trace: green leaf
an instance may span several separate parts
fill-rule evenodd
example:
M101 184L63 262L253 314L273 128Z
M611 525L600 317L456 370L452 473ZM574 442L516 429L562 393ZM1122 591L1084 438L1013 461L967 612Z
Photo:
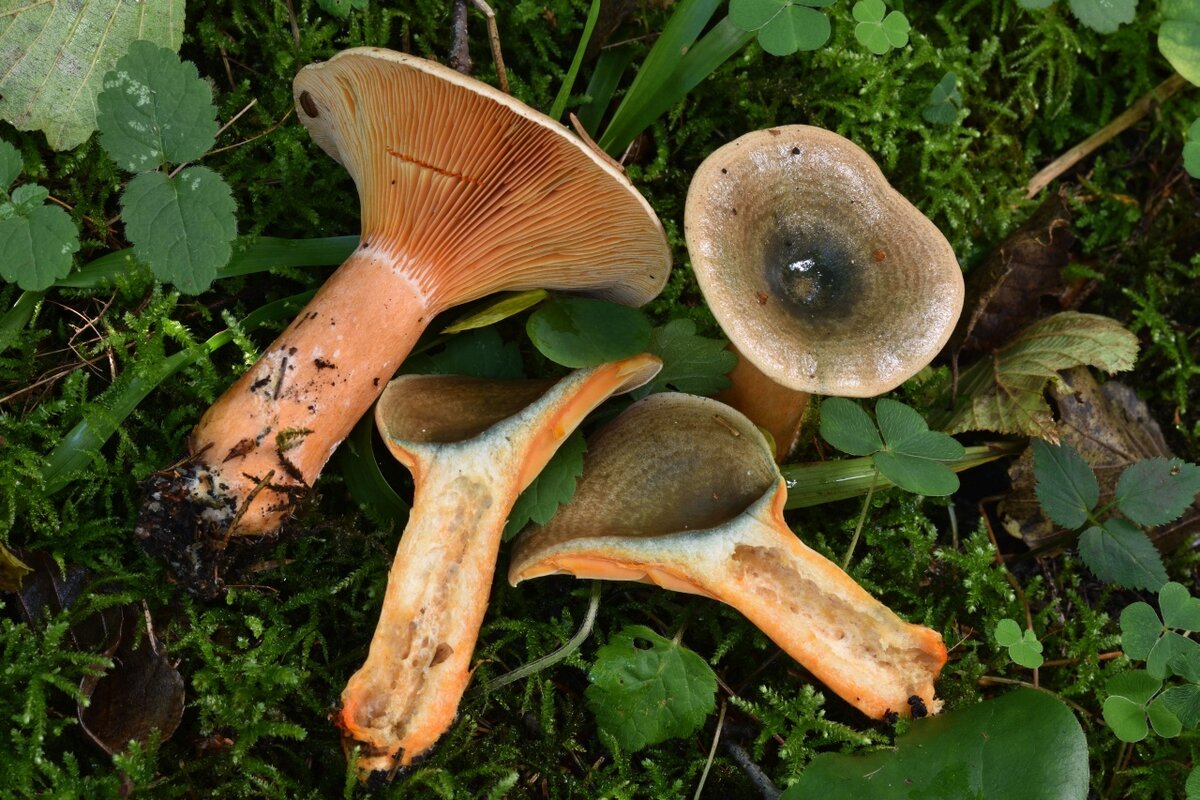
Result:
M747 32L758 31L778 15L790 4L790 0L730 0L728 15L730 21L739 28Z
M159 172L141 173L131 180L121 198L122 213L127 237L133 246L135 256L149 267L160 281L170 283L184 293L197 294L207 289L217 274L217 270L230 260L232 242L236 234L235 206L229 187L217 173L205 167L197 166L186 169L173 178Z
M340 18L344 18L348 16L351 10L365 10L369 4L369 0L318 0L318 6L323 10L332 15Z
M563 442L547 464L534 480L519 496L510 513L503 535L505 541L510 540L531 521L540 525L549 521L560 505L569 501L574 494L578 478L582 475L586 441L581 431L576 430Z
M1162 702L1179 720L1183 726L1189 729L1194 729L1200 726L1200 686L1189 684L1189 685L1169 687L1163 694Z
M630 394L635 399L669 389L696 395L711 396L728 387L731 383L727 375L736 365L738 356L726 348L724 340L711 339L696 335L695 323L687 319L675 319L653 329L647 350L663 360L663 368L649 383Z
M994 637L998 644L1007 648L1020 642L1022 638L1022 630L1019 625L1015 620L1008 618L1004 618L999 621L994 631Z
M0 592L20 592L24 576L34 570L18 558L0 542Z
M1183 726L1178 716L1166 705L1164 696L1157 699L1147 707L1147 713L1151 726L1158 735L1165 738L1174 738L1181 733Z
M384 475L375 453L374 443L377 436L373 414L364 414L351 433L335 452L347 489L358 506L371 521L386 530L390 527L400 530L408 519L409 505L395 490Z
M1176 582L1168 582L1162 586L1159 592L1159 603L1162 614L1163 624L1168 627L1188 631L1195 631L1200 630L1200 598L1193 597L1185 586Z
M0 139L0 196L7 192L8 188L19 176L23 170L23 159L18 149L7 141Z
M119 167L131 172L151 171L166 163L182 163L197 160L213 145L218 128L210 85L200 78L194 63L181 61L174 51L146 41L136 41L104 78L104 89L96 99L100 144Z
M1079 555L1098 578L1128 588L1141 588L1155 591L1167 581L1167 575L1160 555L1143 531L1123 519L1108 519L1102 527L1092 526L1079 537Z
M7 10L0 17L0 37L6 45L0 52L0 116L22 130L44 130L50 147L61 151L81 145L96 127L96 98L102 87L102 78L128 50L134 40L146 40L177 50L182 42L184 19L184 0L162 0L134 3L123 0L77 0L73 2L31 2L6 5Z
M1117 738L1123 741L1133 743L1145 739L1149 732L1149 727L1147 723L1145 707L1122 696L1110 696L1105 701L1102 708L1103 716Z
M1142 602L1135 602L1126 607L1120 615L1120 624L1122 635L1122 648L1127 657L1134 660L1145 660L1164 631L1163 625L1157 613L1149 604Z
M948 126L954 124L963 105L963 100L957 86L957 75L953 72L946 72L931 92L926 106L922 111L922 117L932 124Z
M698 729L715 707L716 679L712 669L695 653L641 625L632 625L624 628L597 652L595 662L589 674L590 685L585 692L586 699L602 730L609 734L626 752L633 752L673 737L688 736Z
M39 205L30 209L33 193L21 193L28 185L19 188L13 195L14 203L10 205L11 216L0 220L0 253L5 254L0 260L0 275L5 281L14 282L23 290L30 291L45 289L70 272L73 262L73 256L79 249L78 230L70 216L60 207Z
M918 412L903 403L886 398L878 401L875 409L879 427L888 450L900 454L937 461L951 461L962 457L966 449L953 438L943 433L930 431L927 424Z
M898 11L893 11L884 16L886 8L882 0L860 0L854 5L852 14L857 23L854 31L856 39L876 55L882 55L894 48L905 47L909 39L910 24L904 14Z
M1178 518L1191 506L1200 490L1200 468L1179 459L1152 458L1137 462L1124 471L1118 481L1114 499L1118 504L1122 513L1138 524L1149 526L1165 524Z
M1099 501L1099 485L1092 470L1076 450L1068 445L1051 445L1040 439L1034 439L1032 443L1035 475L1037 479L1036 496L1047 516L1057 524L1072 530L1080 527L1087 521L1089 513Z
M960 374L957 403L948 421L935 425L951 434L971 430L985 430L1022 435L1055 436L1054 420L1043 396L1047 383L1060 380L1058 371L1086 364L1112 373L1132 368L1138 349L1137 338L1113 319L1075 312L1062 312L1030 325L1003 347L973 364ZM948 402L951 397L947 388L944 399Z
M782 795L781 800L894 800L898 798L956 800L983 798L990 800L1085 800L1088 789L1087 741L1072 712L1058 700L1042 692L1020 689L1001 697L913 723L910 731L898 737L894 747L856 756L828 753L817 755L794 784Z
M944 464L903 454L882 451L875 454L874 461L880 473L904 490L925 496L946 496L954 493L959 487L960 483L956 474Z
M14 189L11 194L12 213L18 215L26 215L44 204L50 195L47 189L35 183L28 183ZM6 219L9 214L5 214Z
M1190 125L1183 149L1183 160L1185 169L1191 177L1200 179L1200 117ZM1200 76L1200 53L1198 51L1196 71ZM1200 51L1200 41L1198 41L1197 50ZM1200 39L1200 33L1197 38Z
M1111 33L1116 31L1119 26L1133 21L1136 12L1137 0L1069 0L1069 6L1074 15L1086 26L1100 33Z
M1150 700L1162 687L1162 681L1145 670L1132 670L1120 673L1109 679L1105 687L1106 691L1110 695L1123 697L1143 707L1147 704Z
M1165 679L1176 672L1176 668L1185 672L1191 671L1188 667L1200 660L1200 644L1187 637L1169 630L1155 643L1146 659L1146 670L1154 676Z
M868 414L856 403L845 398L832 397L822 400L820 408L820 434L832 446L851 455L866 456L883 449L883 443L874 423Z
M809 51L818 49L828 41L831 33L830 22L824 14L811 8L799 5L788 5L776 16L758 31L757 39L764 51L774 56L787 56L799 51Z
M441 331L445 334L454 334L474 329L487 327L521 313L548 298L548 291L541 289L507 293L482 308L463 316Z
M650 341L651 324L640 310L606 301L586 298L567 297L554 299L544 304L529 317L526 327L530 340L541 353L554 362L572 368L589 367L631 356L645 351Z
M519 348L515 342L506 342L493 327L472 330L453 336L443 349L436 353L413 356L405 361L401 371L407 374L432 374L463 375L481 378L498 379L513 379L525 377Z
M1162 0L1161 6L1162 20L1158 33L1158 46L1160 51L1174 69L1194 85L1200 85L1200 7L1192 0ZM1188 136L1192 141L1200 137Z
M1039 10L1047 8L1053 4L1055 0L1017 0L1018 5L1023 8L1029 10Z
M1185 784L1186 800L1200 800L1200 764L1192 768L1187 778Z

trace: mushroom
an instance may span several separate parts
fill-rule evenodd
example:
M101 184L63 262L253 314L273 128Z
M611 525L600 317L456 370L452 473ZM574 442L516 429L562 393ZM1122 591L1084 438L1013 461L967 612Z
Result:
M613 394L637 388L661 369L661 360L646 354L571 373L561 380L496 381L454 376L403 376L391 382L376 405L376 421L393 455L412 471L415 483L414 504L391 568L380 618L365 663L348 681L336 722L344 730L347 745L360 744L359 776L406 765L433 745L451 724L470 675L470 660L486 607L502 531L515 500L589 411Z
M851 141L819 127L791 125L749 133L719 148L699 166L689 187L685 212L685 236L696 278L712 312L740 354L756 368L733 376L740 396L769 406L776 421L762 417L736 395L726 395L758 423L782 432L794 431L810 393L866 398L892 390L930 362L947 341L962 310L963 277L952 248L934 224L890 186L871 158ZM785 398L764 404L770 381L783 387ZM781 461L791 444L781 440L778 449Z
M940 709L933 683L948 655L940 635L931 629L905 622L860 587L845 572L801 542L782 518L787 489L762 434L745 416L716 400L672 393L652 395L636 403L591 439L574 498L543 526L527 529L514 544L508 578L511 583L560 572L581 578L646 581L668 589L709 597L733 606L841 697L872 718L910 714L919 701L930 714Z
M157 531L195 527L185 543L272 532L316 478L333 451L376 398L430 320L444 309L501 290L548 288L579 292L637 306L661 290L670 269L670 253L660 221L623 174L557 123L488 86L435 63L388 50L357 47L300 70L293 83L297 114L316 142L348 170L357 187L361 206L361 244L257 362L207 411L190 437L188 465L152 480L137 531L143 539L159 538Z

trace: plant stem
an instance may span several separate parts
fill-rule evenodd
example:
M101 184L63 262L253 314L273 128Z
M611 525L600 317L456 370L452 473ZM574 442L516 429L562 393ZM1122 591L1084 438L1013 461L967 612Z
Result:
M1164 102L1188 83L1180 74L1176 73L1136 101L1133 105L1091 136L1068 150L1036 174L1027 185L1026 199L1031 199L1058 177L1144 117L1158 104Z
M861 533L869 507L875 486L875 480L879 470L873 468L871 478L864 501L862 510L859 517L851 542L848 548L842 564L843 571L847 570Z
M723 728L727 704L726 702L722 702L717 720L716 727L710 751L695 792L693 796L693 800L700 800L701 795L711 766L715 758L715 754L719 743Z
M1054 692L1029 682L997 676L984 675L979 678L977 683L981 686L996 685L1014 685L1032 689L1042 692L1055 698L1071 707L1086 720L1090 719L1092 713L1073 701L1069 700Z
M589 605L582 623L571 639L558 649L546 655L525 664L482 685L478 691L482 693L487 693L534 674L561 661L576 651L589 636L593 628L600 604L601 581L593 581Z

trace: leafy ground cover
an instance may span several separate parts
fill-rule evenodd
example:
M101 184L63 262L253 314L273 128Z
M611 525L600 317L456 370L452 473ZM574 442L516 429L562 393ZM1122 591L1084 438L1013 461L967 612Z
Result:
M963 764L1028 765L1023 782L987 784L985 797L1197 797L1200 710L1195 485L1200 433L1196 308L1200 308L1200 201L1196 189L1198 16L1187 0L1128 2L969 0L937 4L860 2L600 3L525 0L495 9L510 93L537 108L570 110L619 157L661 218L677 262L666 290L647 307L637 342L668 361L652 389L715 393L730 364L689 268L681 228L689 176L715 147L749 130L787 123L817 124L848 136L875 158L891 182L945 232L974 287L967 306L980 312L939 363L881 401L814 412L788 476L794 530L904 617L940 631L951 653L937 688L947 711L930 721L870 721L825 689L728 607L631 583L590 586L558 578L507 586L503 550L473 680L454 727L431 755L375 791L389 797L659 797L812 794L853 769L951 796L975 779ZM175 461L194 422L353 246L359 215L352 182L296 122L290 81L300 67L355 45L386 46L445 61L455 51L455 6L435 1L218 0L163 4L168 14L140 27L114 11L110 72L95 77L96 120L27 128L76 103L27 101L13 72L0 79L0 191L0 592L1 794L17 797L327 797L360 793L328 714L369 643L412 484L360 425L283 536L243 549L237 580L216 600L184 593L132 537L144 479ZM574 357L611 357L578 302L536 294L487 312L462 334L441 331L473 308L436 322L405 370L557 376ZM508 527L544 521L569 491L585 447L579 437L519 506ZM1132 107L1146 112L1034 198L1025 197L1034 173ZM836 448L856 457L860 489L835 503L800 497L807 463L837 460ZM645 131L596 97L634 95L629 64L646 84L694 85L682 100L645 89ZM466 8L474 76L499 83L482 16ZM953 462L994 441L1008 441L1011 458L952 475ZM179 100L179 110L124 103L133 84ZM167 209L187 236L165 238L153 218ZM658 34L692 53L689 60L651 51ZM2 11L0 36L17 36L13 13ZM178 112L190 115L183 135L165 134ZM1028 433L1059 443L1024 451ZM967 454L945 448L941 431L954 433ZM963 366L954 396L950 354Z

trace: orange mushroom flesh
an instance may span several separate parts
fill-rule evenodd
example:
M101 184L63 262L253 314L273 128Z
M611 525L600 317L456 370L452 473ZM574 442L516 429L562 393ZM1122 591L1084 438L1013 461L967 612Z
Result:
M738 352L758 369L733 378L746 384L731 399L763 400L767 380L794 391L778 403L793 406L807 402L807 393L866 398L890 391L927 365L946 343L962 310L964 283L954 252L936 226L892 187L869 156L849 140L820 128L796 125L751 132L714 151L698 168L690 185L685 210L685 235L696 278L711 310ZM757 423L770 426L754 405L737 405ZM790 408L776 409L770 413L784 419L800 416Z
M738 360L729 375L730 386L716 395L715 399L738 410L769 434L774 445L776 463L783 464L797 446L805 413L809 405L810 393L788 388L768 378L747 358L730 345L729 349L737 354Z
M387 50L360 47L300 70L293 85L297 114L316 142L349 172L358 189L362 216L360 245L256 363L208 410L189 439L189 466L153 483L138 526L141 537L192 518L198 540L272 532L318 475L331 453L375 400L431 319L446 308L501 290L548 288L585 293L637 306L657 295L670 270L670 252L660 222L622 173L555 122L486 85L431 62Z
M513 585L530 578L565 572L580 578L641 581L718 600L736 608L830 689L872 718L911 713L910 698L917 697L931 714L942 706L934 695L934 680L948 657L941 636L929 628L905 622L860 587L840 568L802 543L782 519L786 489L764 438L749 420L733 409L710 399L678 394L657 394L637 402L591 440L576 495L546 525L525 531L515 542L508 579Z
M662 362L648 354L574 372L559 381L492 381L452 376L403 376L391 382L376 407L376 421L392 453L413 472L415 487L413 507L390 572L381 614L365 663L347 682L337 720L348 746L360 744L359 776L406 765L431 747L451 725L469 678L471 656L486 608L502 531L514 502L585 415L611 395L641 386L658 372Z

